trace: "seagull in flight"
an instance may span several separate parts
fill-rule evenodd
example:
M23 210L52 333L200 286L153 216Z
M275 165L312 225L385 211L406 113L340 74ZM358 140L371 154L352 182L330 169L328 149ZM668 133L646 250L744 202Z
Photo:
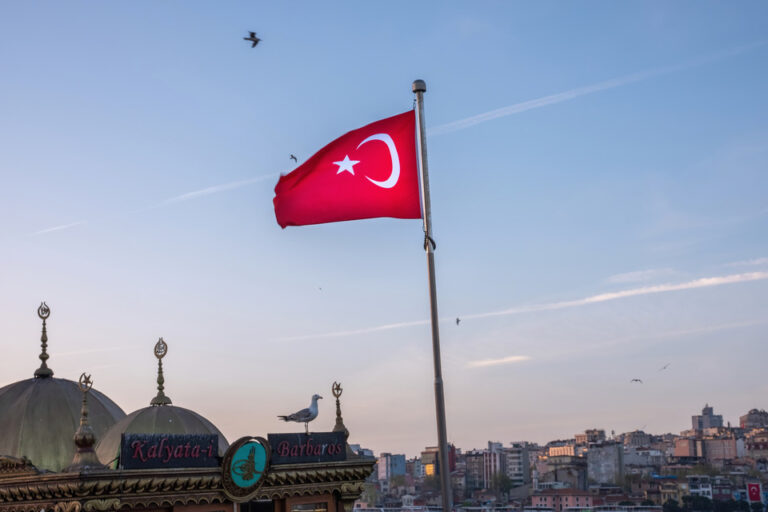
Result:
M287 422L289 421L301 423L305 423L305 431L308 435L308 423L313 420L318 416L318 407L317 400L324 398L316 393L312 397L311 403L309 407L289 415L280 415L277 417Z
M630 383L637 382L641 384L644 382L640 379L636 378L633 379L631 379Z
M662 371L666 369L670 366L671 363L668 363L666 364L657 371Z
M456 323L457 327L459 325L461 320L460 319L458 316L456 319Z
M257 37L255 32L249 32L251 36L242 38L247 41L251 41L252 43L252 48L256 47L257 45L261 40L261 39Z
M290 159L294 160L297 164L297 157L295 155L291 154L290 155Z

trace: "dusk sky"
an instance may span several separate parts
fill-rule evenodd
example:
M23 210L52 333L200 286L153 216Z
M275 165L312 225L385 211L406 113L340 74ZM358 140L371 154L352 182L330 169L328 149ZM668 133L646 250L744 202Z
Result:
M352 444L412 456L436 441L427 277L421 221L388 218L280 229L271 203L278 177L329 142L348 131L413 108L412 80L426 80L425 102L448 436L462 450L485 446L488 440L545 442L595 427L614 431L680 432L707 402L733 424L751 408L768 408L768 5L764 2L196 2L27 2L0 4L0 386L31 377L38 364L40 323L35 310L44 299L50 307L48 363L58 377L76 380L83 371L128 413L146 405L155 394L156 361L152 347L161 335L170 347L164 362L166 393L175 403L209 417L232 441L242 436L304 429L276 418L307 406L313 393L324 395L313 431L331 430L334 420L333 381L343 384L342 408ZM243 38L252 29L264 40L254 49Z

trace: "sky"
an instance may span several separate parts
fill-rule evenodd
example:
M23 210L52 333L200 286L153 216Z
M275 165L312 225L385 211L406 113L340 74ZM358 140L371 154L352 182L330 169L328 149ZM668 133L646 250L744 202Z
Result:
M326 144L349 130L413 108L412 80L426 80L425 109L448 438L461 449L482 448L489 440L545 442L596 427L612 431L680 432L707 402L734 425L750 408L768 408L764 365L768 358L768 65L768 5L763 2L299 2L291 3L172 1L159 2L3 2L0 9L0 370L2 385L31 377L39 362L39 302L49 304L49 364L57 377L76 380L82 371L127 412L146 406L155 394L154 344L162 335L170 348L164 362L165 392L174 402L211 419L229 439L301 429L276 418L307 406L313 393L324 396L313 430L331 430L335 420L332 382L343 384L342 411L353 444L411 456L436 442L428 288L421 221L386 218L282 229L275 222L272 200L277 178ZM255 49L242 39L252 29L263 40Z

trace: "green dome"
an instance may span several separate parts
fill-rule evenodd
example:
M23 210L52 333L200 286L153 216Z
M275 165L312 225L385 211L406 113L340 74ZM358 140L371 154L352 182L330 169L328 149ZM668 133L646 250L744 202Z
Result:
M76 382L50 377L42 377L24 380L0 388L0 455L9 455L15 457L26 457L38 468L58 472L71 464L75 451L73 436L79 425L82 400L82 394ZM124 411L104 394L92 388L88 397L89 420L97 439L104 435L117 421L125 417Z
M119 454L122 433L151 434L213 434L218 435L218 456L223 456L229 445L225 437L213 423L193 411L184 408L171 405L162 405L160 406L151 406L135 411L113 425L105 435L99 437L96 453L102 464L111 465Z

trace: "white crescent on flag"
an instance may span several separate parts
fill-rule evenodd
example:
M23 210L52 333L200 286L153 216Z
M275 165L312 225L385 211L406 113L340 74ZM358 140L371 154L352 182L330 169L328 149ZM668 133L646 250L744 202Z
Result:
M378 181L366 176L366 177L370 182L379 187L388 189L394 187L398 181L400 174L400 164L397 149L391 136L385 133L378 133L370 136L361 142L357 147L358 150L365 143L376 140L384 142L387 146L392 160L392 170L390 175L386 180Z

